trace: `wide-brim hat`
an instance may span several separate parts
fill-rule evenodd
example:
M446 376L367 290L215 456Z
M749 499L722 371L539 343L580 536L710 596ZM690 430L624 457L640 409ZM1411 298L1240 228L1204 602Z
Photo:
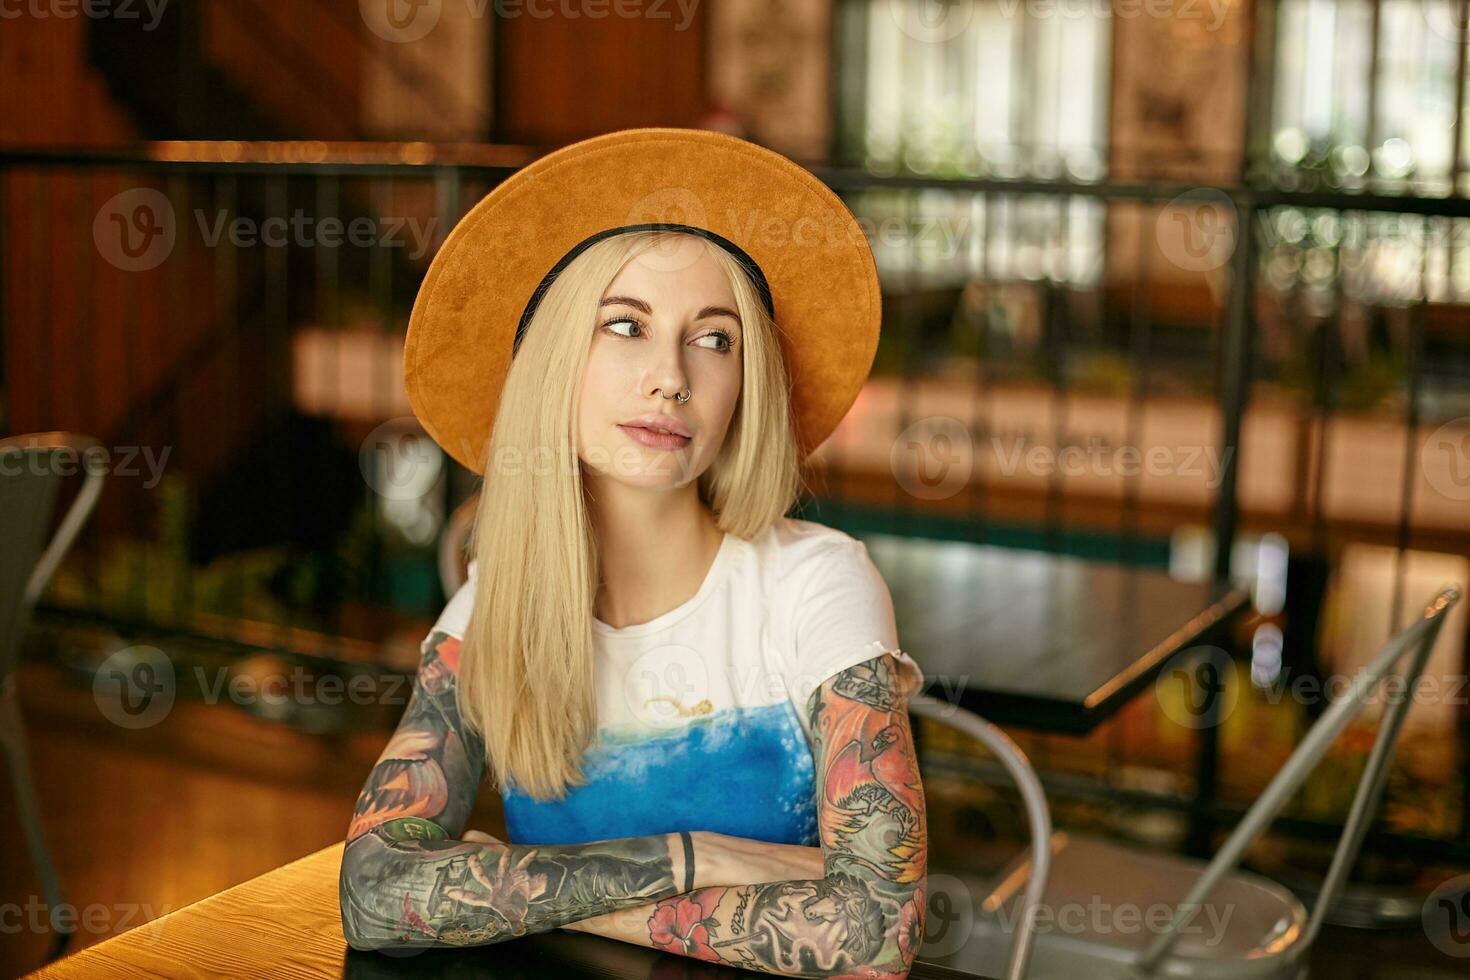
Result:
M457 223L432 261L411 310L404 352L405 385L413 411L430 436L448 453L475 473L482 472L506 374L521 334L552 275L593 242L624 229L659 227L696 233L735 254L751 274L776 323L790 381L797 436L803 459L831 433L854 402L871 368L880 335L881 300L876 266L862 227L838 196L812 173L777 152L720 132L675 128L642 128L617 131L571 144L534 161L497 185Z

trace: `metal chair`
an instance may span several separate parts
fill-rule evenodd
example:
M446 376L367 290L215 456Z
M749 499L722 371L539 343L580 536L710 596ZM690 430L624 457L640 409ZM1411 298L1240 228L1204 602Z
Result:
M1422 617L1389 640L1359 674L1345 695L1323 713L1209 863L1147 852L1088 837L1058 833L1051 838L1051 864L1042 906L1056 917L1057 927L1037 933L1031 960L1033 977L1132 980L1149 977L1196 978L1294 978L1304 970L1305 956L1344 885L1380 800L1408 705L1449 609L1461 598L1459 585L1444 586L1425 608ZM1261 876L1235 869L1249 845L1260 836L1388 674L1412 651L1403 679L1403 694L1386 707L1329 869L1310 913L1289 889ZM1003 872L982 904L979 925L952 964L992 976L1004 959L1011 922L1030 923L1032 913L1018 920L1015 909L1029 907L1036 875L1029 872L1026 853ZM1072 916L1070 927L1062 911L1097 908L1114 919L1100 928L1097 915ZM1130 910L1131 928L1124 928L1117 914ZM1044 874L1046 853L1035 862Z
M102 488L103 474L100 468L86 467L84 483L48 545L45 540L65 470L103 447L88 436L62 432L49 432L0 439L0 537L6 544L0 551L0 737L10 770L24 835L49 909L58 909L64 904L60 884L46 843L18 699L15 672L20 646L33 608L93 509ZM63 952L70 940L70 930L58 926L50 955L54 958ZM63 453L75 457L63 467L61 460Z
M1016 783L1026 809L1031 841L1048 840L1052 838L1050 811L1041 782L1022 751L1003 731L971 712L956 705L947 704L927 695L913 695L909 701L910 714L930 718L950 726L979 741L991 751ZM1048 877L1051 855L1049 849L1040 852L1029 870L1029 880L1021 895L1015 934L1009 943L1004 976L1007 980L1021 980L1025 977L1035 937L1034 924ZM986 975L1001 975L993 972Z

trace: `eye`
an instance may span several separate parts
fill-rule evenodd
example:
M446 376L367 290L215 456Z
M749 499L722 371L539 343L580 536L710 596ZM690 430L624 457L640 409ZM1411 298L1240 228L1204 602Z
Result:
M700 341L711 339L715 339L723 341L723 347L707 347L722 353L727 352L733 348L733 339L727 332L716 330L699 338Z
M613 329L614 325L621 324L625 324L632 328L642 329L641 324L635 319L628 317L618 317L604 322L602 325L603 329L617 336L628 337L635 336L631 333L623 333L617 330Z

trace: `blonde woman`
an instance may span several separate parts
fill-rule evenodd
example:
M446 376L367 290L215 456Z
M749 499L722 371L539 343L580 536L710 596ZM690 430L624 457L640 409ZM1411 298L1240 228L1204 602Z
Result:
M405 355L406 383L418 418L443 448L483 477L466 581L426 638L410 705L359 797L340 874L343 931L356 949L485 944L558 928L589 932L698 959L791 976L905 977L922 942L927 846L924 799L905 705L924 674L897 642L890 594L861 542L837 530L787 516L801 488L800 464L851 406L871 366L880 322L873 258L851 214L823 184L784 157L732 137L686 129L625 130L567 147L512 175L464 218L436 257L413 309ZM508 841L465 827L483 778L490 777L504 804Z

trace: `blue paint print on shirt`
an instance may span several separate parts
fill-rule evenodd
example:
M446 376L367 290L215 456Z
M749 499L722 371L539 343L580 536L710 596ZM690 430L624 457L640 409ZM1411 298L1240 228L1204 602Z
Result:
M815 772L808 744L789 701L758 707L735 706L713 712L676 729L641 728L618 731L603 729L583 760L587 784L570 787L563 799L539 802L516 789L502 792L507 829L513 843L555 845L688 830L704 830L781 843L816 845Z

